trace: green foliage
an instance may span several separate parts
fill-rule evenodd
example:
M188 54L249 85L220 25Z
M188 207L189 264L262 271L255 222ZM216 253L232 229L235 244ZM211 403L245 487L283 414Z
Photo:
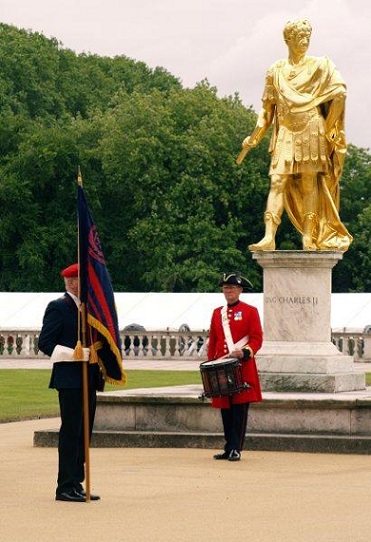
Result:
M344 171L341 183L341 204L340 213L342 219L355 239L341 262L334 268L333 277L333 292L371 292L371 280L370 276L371 256L370 231L371 209L369 190L371 183L371 156L368 151L349 145Z
M1 109L8 108L17 114L21 114L31 118L52 116L57 118L68 113L74 116L79 114L86 118L93 109L107 110L114 100L116 94L124 90L130 92L138 91L144 93L156 88L165 93L173 88L181 88L181 82L161 68L151 69L142 62L136 62L124 56L109 58L83 54L78 55L67 49L63 49L57 39L48 39L40 34L22 30L0 23L0 63L1 67L0 82Z
M214 89L203 83L194 89L170 92L166 101L158 90L146 95L135 93L125 98L112 112L101 141L100 149L103 169L110 187L109 196L112 200L112 190L116 195L116 201L110 204L110 221L121 225L117 229L118 236L127 233L125 247L134 255L144 288L160 291L209 291L215 289L216 279L224 268L246 268L246 247L251 230L255 225L249 210L259 178L255 178L254 171L258 162L251 161L252 178L250 184L244 188L244 177L233 161L243 135L255 122L254 115L242 107L237 99L218 100ZM115 276L120 289L125 289L125 269L121 269L122 278Z
M110 58L75 53L62 47L57 40L0 23L0 207L0 289L10 291L55 291L61 288L58 270L76 259L76 169L81 165L87 197L93 213L115 289L119 291L215 291L220 272L238 270L248 275L258 292L262 289L261 269L252 260L246 246L263 236L263 215L269 186L268 171L269 167L268 136L240 167L234 164L241 142L255 125L256 114L243 106L237 95L221 99L206 80L191 89L184 89L176 78L161 68L151 69L143 63L121 56ZM334 291L370 291L369 266L371 257L368 239L370 209L367 188L370 182L370 156L368 151L350 146L342 183L341 216L356 240L334 271ZM300 238L285 216L277 237L277 248L300 249Z

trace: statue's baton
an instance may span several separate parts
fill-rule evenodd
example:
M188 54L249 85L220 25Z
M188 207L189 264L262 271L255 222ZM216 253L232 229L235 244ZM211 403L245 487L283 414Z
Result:
M236 159L236 163L239 165L241 164L249 151L251 147L248 146L248 147L243 148L240 152Z

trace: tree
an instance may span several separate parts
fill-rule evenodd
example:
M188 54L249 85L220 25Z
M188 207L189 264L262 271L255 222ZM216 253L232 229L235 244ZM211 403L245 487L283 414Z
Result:
M366 219L370 217L370 207L369 188L371 181L371 154L366 150L349 145L341 183L340 214L342 219L354 238L353 242L341 261L333 270L333 292L370 292L369 265L370 260L369 225Z
M117 226L116 233L121 239L112 240L112 246L121 246L122 252L120 275L115 278L121 289L131 288L132 280L126 272L126 262L136 260L139 283L145 288L176 291L205 291L215 288L216 278L226 268L247 268L247 246L252 230L257 227L251 209L258 197L260 155L242 170L234 162L243 136L256 120L253 112L244 108L237 97L219 100L215 90L204 81L193 90L173 90L166 101L158 90L146 95L135 93L125 97L110 114L100 146L103 170L106 178L107 196L111 198L110 219ZM253 270L258 286L260 286L259 270ZM265 188L260 186L260 199L264 198ZM250 171L250 183L245 183ZM112 203L112 191L116 199Z

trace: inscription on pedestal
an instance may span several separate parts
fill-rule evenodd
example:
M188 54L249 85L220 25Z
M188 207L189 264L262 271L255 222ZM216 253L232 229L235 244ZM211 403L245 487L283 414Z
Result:
M297 304L302 305L307 304L318 305L318 297L314 296L302 296L297 296L299 297L291 296L278 296L280 297L275 296L271 297L267 296L265 300L266 304L274 303L294 305Z

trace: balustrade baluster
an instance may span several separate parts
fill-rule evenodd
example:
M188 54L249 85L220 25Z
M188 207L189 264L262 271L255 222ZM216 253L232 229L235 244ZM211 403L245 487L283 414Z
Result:
M38 355L39 353L38 343L39 337L38 335L34 335L33 342L33 350L35 355Z
M14 337L12 335L8 335L7 340L7 350L9 355L12 355L14 350Z
M15 350L19 356L22 351L23 337L21 335L17 334L15 342L16 343L16 347Z
M164 357L171 357L170 348L169 335L167 334L165 335L163 335L163 344L161 350L162 352Z
M156 335L152 335L151 340L151 354L154 358L155 357L158 355L158 339Z
M349 337L345 336L344 339L344 348L343 353L347 355L350 355L349 344Z

